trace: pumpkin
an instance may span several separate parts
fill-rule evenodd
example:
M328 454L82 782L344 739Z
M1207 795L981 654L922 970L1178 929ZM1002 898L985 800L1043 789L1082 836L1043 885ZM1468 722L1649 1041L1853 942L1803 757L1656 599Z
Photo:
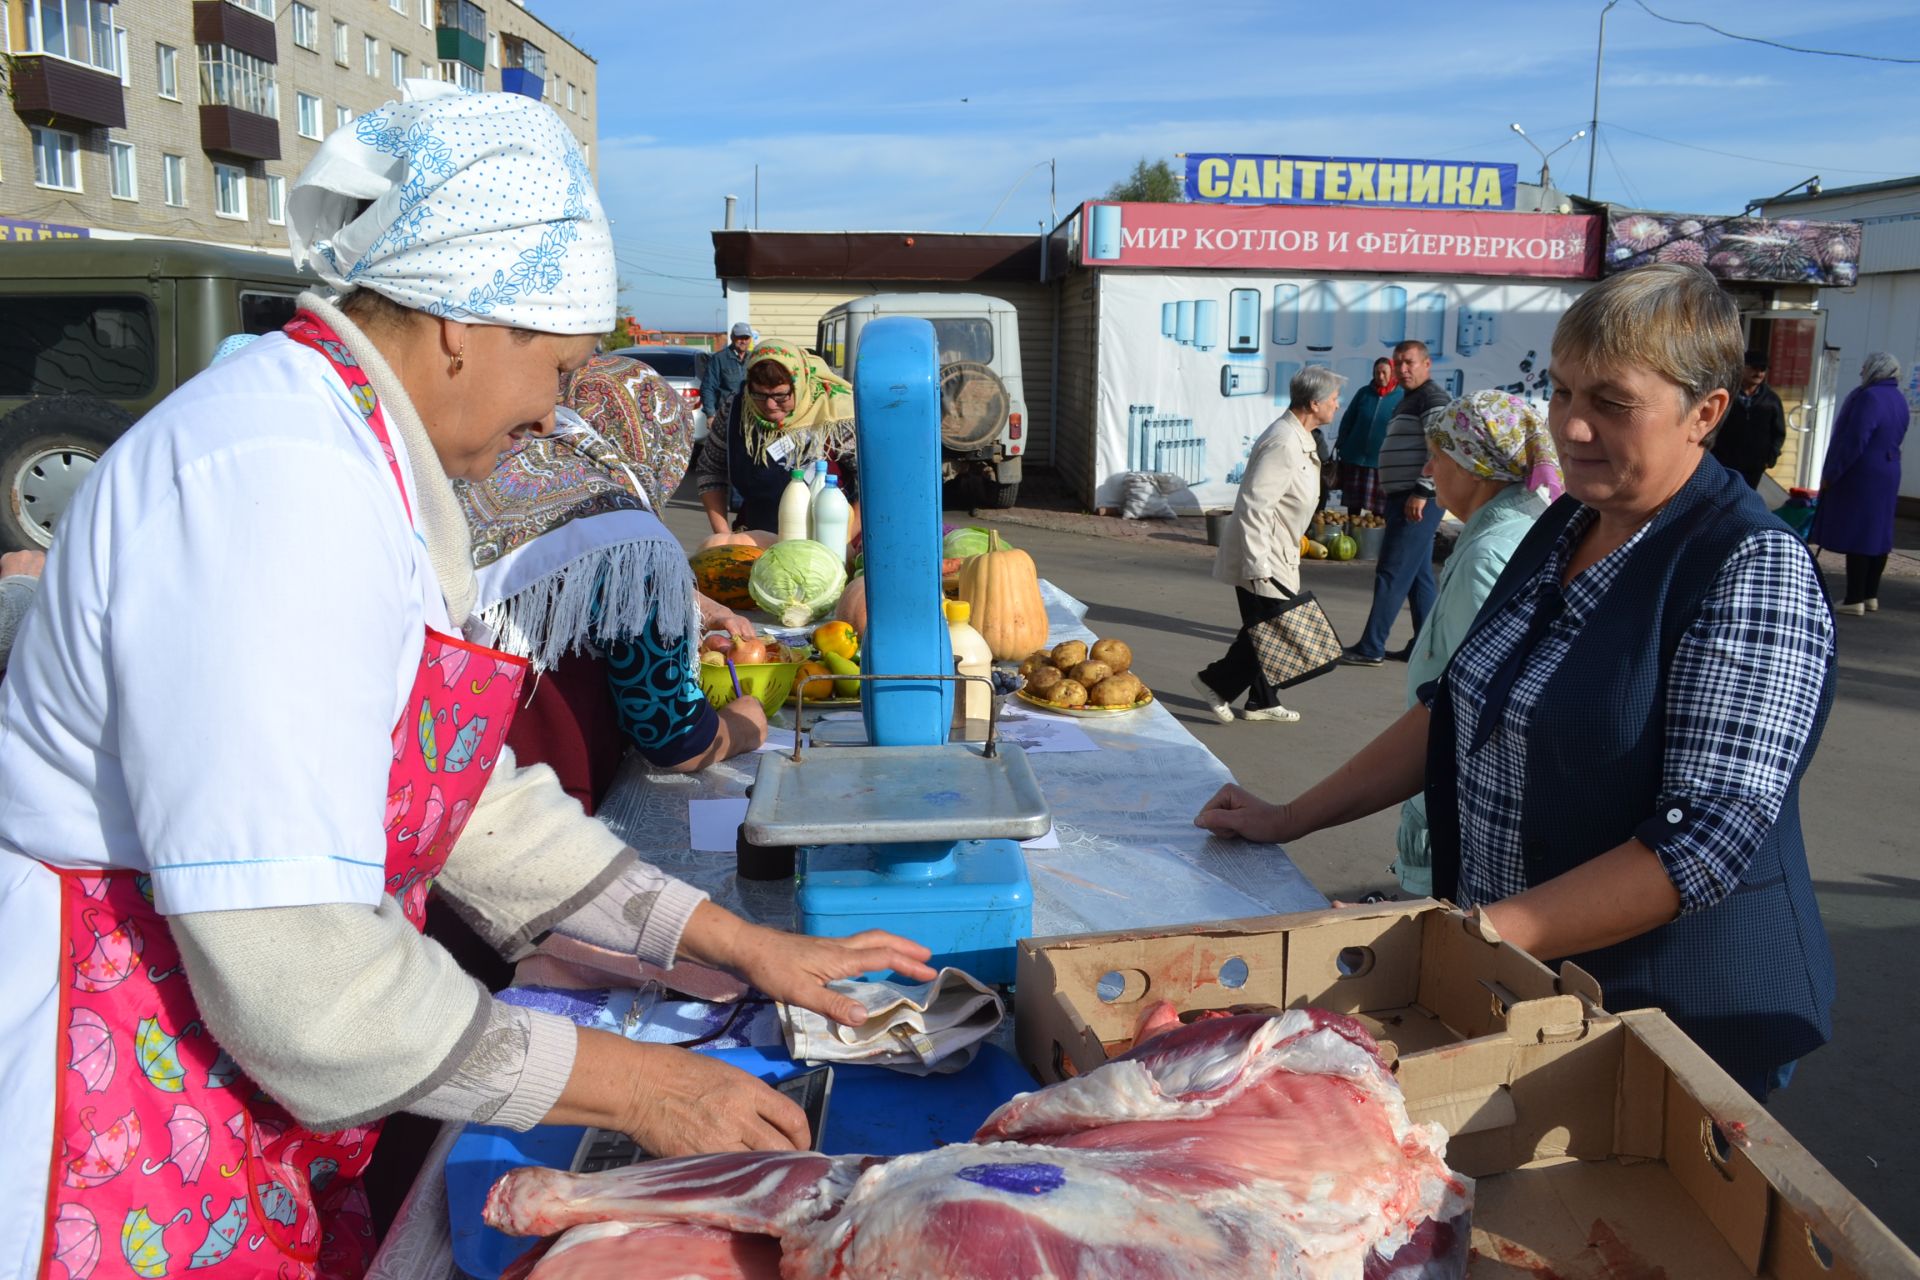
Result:
M867 619L867 605L865 597L866 578L862 576L851 580L840 598L834 614L835 619L849 624L856 634L865 634Z
M1357 541L1349 535L1342 533L1329 538L1326 544L1327 553L1331 559L1339 561L1353 560L1359 551Z
M752 565L764 554L764 548L755 545L729 544L704 548L691 557L690 564L698 590L714 601L731 609L749 609L755 602L747 589Z
M757 546L763 548L770 546L777 540L777 535L766 531L734 531L710 535L702 541L696 551L722 546Z
M973 627L982 635L997 660L1022 660L1046 643L1048 623L1033 559L1023 551L1008 549L986 552L966 560L960 571L959 598L970 606Z

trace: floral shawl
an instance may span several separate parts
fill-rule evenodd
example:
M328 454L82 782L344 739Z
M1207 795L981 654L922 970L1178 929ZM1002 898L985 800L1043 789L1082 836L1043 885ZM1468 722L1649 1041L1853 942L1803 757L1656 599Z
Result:
M757 344L746 358L748 377L739 391L743 403L741 419L748 454L758 463L773 460L786 467L804 467L818 459L852 452L856 444L852 385L831 371L822 359L781 343L768 341ZM780 364L791 377L795 396L793 408L783 423L777 424L764 417L750 394L752 366L770 361Z
M1431 447L1452 459L1473 476L1523 484L1550 502L1565 492L1556 452L1543 415L1535 405L1506 391L1484 390L1462 396L1428 418L1424 432Z

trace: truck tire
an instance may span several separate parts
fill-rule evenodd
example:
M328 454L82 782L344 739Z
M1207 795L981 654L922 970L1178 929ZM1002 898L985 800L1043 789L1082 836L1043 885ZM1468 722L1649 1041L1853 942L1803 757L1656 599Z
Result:
M6 498L0 509L0 550L43 550L51 545L55 524L71 502L81 482L110 445L133 424L134 416L111 402L88 397L47 396L31 400L0 419L0 491Z
M1005 509L1013 507L1016 503L1020 482L1002 483L989 480L983 482L983 507L990 509Z

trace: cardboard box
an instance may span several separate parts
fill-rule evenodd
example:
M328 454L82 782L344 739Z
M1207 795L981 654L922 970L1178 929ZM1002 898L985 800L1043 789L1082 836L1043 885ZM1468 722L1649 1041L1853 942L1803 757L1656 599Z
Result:
M1552 1041L1577 1038L1601 997L1596 983L1576 966L1563 965L1557 974L1510 944L1485 942L1461 912L1431 901L1344 908L1207 924L1020 941L1017 961L1016 1042L1024 1063L1042 1082L1088 1071L1130 1047L1140 1014L1161 999L1185 1011L1257 1004L1290 1007L1313 1005L1356 1017L1381 1041L1390 1061L1499 1032Z
M1590 976L1567 964L1557 974L1510 946L1483 941L1459 912L1430 902L1341 909L1161 930L1021 941L1015 1031L1020 1057L1042 1081L1088 1071L1130 1046L1137 1016L1157 998L1187 1009L1253 1004L1324 1007L1355 1016L1381 1039L1414 1117L1448 1127L1448 1163L1477 1179L1471 1276L1479 1280L1920 1280L1920 1261L1740 1087L1657 1010L1607 1014Z

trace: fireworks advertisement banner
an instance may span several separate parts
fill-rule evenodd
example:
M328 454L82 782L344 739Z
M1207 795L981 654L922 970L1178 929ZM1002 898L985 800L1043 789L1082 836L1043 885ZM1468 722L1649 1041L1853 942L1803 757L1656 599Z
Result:
M1744 282L1848 287L1857 284L1862 232L1859 223L1809 220L1774 220L1643 211L1609 208L1603 272L1613 274L1657 261L1704 267L1719 279Z

